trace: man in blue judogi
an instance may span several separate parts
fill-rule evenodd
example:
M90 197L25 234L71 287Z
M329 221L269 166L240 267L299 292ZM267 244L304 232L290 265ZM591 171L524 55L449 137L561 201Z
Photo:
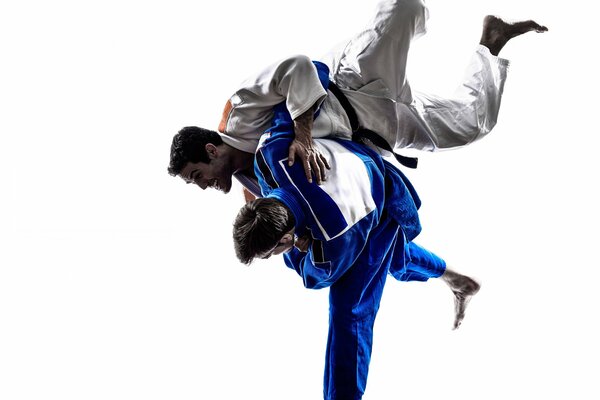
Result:
M455 327L459 326L467 301L479 290L479 285L471 279L448 269L443 260L412 242L421 230L418 214L420 200L407 178L394 166L365 145L346 140L316 139L315 144L328 161L331 169L328 180L320 185L308 182L301 164L288 165L288 149L294 133L290 128L291 119L284 107L277 107L273 127L262 137L255 155L255 171L263 197L244 205L234 223L234 241L238 258L247 265L254 259L283 253L286 264L301 276L306 287L316 289L330 287L330 316L324 379L324 399L360 399L365 390L372 346L373 326L388 273L403 281L423 281L441 276L455 294L457 309Z

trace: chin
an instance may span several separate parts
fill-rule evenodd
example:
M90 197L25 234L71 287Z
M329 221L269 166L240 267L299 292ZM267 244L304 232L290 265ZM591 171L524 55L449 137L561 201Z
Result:
M232 183L230 180L223 189L222 191L226 194L230 192L232 184Z

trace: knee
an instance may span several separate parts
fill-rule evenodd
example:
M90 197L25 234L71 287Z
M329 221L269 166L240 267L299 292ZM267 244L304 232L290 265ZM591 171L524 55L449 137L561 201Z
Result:
M428 9L423 0L397 0L390 3L392 17L390 28L407 27L413 31L413 36L420 36L426 32L426 24L429 14Z
M418 19L427 19L428 15L428 9L423 0L396 0L396 7L403 10L404 13Z

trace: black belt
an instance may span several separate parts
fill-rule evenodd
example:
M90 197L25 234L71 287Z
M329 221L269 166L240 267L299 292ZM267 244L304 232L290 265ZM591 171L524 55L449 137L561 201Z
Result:
M365 139L369 140L376 146L393 153L398 162L406 167L415 169L418 163L418 159L414 157L407 157L395 153L388 142L375 132L360 126L357 115L353 107L350 103L348 99L334 82L329 81L328 89L333 93L344 109L350 121L352 132L352 140L359 142Z

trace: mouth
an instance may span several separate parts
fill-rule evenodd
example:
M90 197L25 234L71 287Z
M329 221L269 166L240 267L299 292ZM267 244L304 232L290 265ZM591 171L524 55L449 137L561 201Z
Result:
M211 180L209 186L214 189L221 191L223 190L220 185L218 179L214 178L216 179Z

